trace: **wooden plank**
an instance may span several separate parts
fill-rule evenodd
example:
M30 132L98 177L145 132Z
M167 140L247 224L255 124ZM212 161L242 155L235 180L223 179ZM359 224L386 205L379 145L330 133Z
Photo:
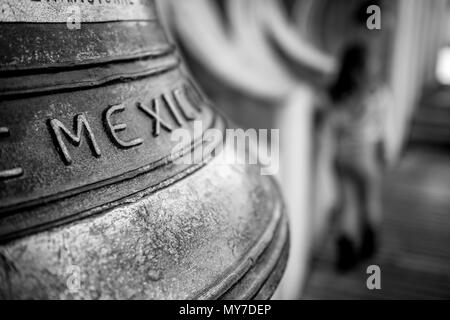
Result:
M307 282L304 299L450 299L450 159L450 155L429 149L410 151L397 169L390 173L384 184L384 198L385 217L380 234L381 238L381 246L378 254L375 258L357 266L352 272L340 274L334 270L334 247L330 236L321 253L314 261L311 274ZM382 274L382 289L370 291L366 287L366 278L365 267L371 264L380 265Z

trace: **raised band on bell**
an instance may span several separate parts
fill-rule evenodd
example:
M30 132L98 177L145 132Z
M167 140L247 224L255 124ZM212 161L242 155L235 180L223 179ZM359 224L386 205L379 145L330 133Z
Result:
M286 217L281 196L273 179L259 174L258 165L221 164L219 158L230 152L236 157L245 157L245 152L228 148L225 141L212 142L226 146L213 154L211 148L202 148L201 162L184 163L176 160L194 153L204 142L204 132L194 132L194 121L201 121L203 130L213 128L225 132L227 121L214 110L191 76L187 73L173 44L169 43L159 20L153 1L17 1L1 0L0 57L0 151L0 297L7 299L231 299L270 298L285 268L289 244ZM171 133L180 127L191 132L190 139L174 156ZM81 29L73 30L66 28L67 8L72 5L80 6Z
M328 299L448 299L450 295L450 246L450 169L449 165L450 125L450 0L0 0L0 300L183 300L145 303L166 318L264 317L282 319L309 312L275 300ZM262 302L229 302L225 300L273 300ZM217 302L193 302L184 300L224 300Z

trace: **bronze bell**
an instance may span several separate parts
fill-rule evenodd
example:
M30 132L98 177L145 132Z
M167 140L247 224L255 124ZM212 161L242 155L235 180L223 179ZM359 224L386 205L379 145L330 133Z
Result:
M87 0L82 2L62 1L0 0L0 253L0 298L11 299L266 299L272 295L282 275L287 260L288 230L280 194L272 178L261 174L258 165L223 164L220 160L227 152L241 158L246 155L224 145L219 151L213 146L224 143L224 136L206 141L204 133L211 127L225 132L226 120L215 111L183 66L174 46L168 42L158 18L153 0L129 1ZM182 145L171 134L180 127L192 137ZM195 130L196 123L202 123L202 130ZM193 156L201 161L183 161ZM77 14L82 23L77 25Z

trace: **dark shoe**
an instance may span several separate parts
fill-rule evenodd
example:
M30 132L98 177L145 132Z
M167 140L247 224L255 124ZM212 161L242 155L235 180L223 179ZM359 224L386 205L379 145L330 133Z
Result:
M346 236L340 236L337 242L337 261L336 266L338 271L345 272L350 270L350 269L354 268L358 261L354 243Z
M360 259L363 260L371 258L376 252L377 251L377 247L376 234L373 228L369 226L366 226L363 231L362 242L361 250L360 251Z

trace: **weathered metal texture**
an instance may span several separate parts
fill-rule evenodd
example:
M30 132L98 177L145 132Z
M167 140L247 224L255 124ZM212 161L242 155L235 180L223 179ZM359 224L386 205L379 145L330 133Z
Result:
M77 299L118 299L269 298L279 281L287 259L288 235L280 194L271 178L261 176L258 166L224 165L220 157L237 152L227 147L220 153L212 154L210 148L201 148L204 144L221 145L223 140L207 141L203 139L204 129L215 128L224 131L226 124L223 118L217 115L189 75L184 71L176 52L167 40L156 16L153 1L144 1L146 10L140 5L133 8L133 2L86 2L78 5L91 7L101 13L98 21L89 13L80 30L69 30L60 20L67 4L63 1L55 5L45 2L33 2L33 6L45 13L51 23L43 24L36 12L19 11L19 16L9 11L0 28L0 298ZM192 135L180 148L179 141L171 140L171 133L179 127ZM205 160L191 163L178 160L200 154ZM201 122L203 131L194 130L196 120ZM9 0L0 0L1 7L12 6ZM130 21L134 9L137 21ZM20 0L19 8L30 1Z
M214 165L214 160L202 169L179 182L177 178L170 180L171 186L148 196L146 191L127 199L126 203L96 216L17 240L2 247L2 297L56 299L60 298L115 299L173 299L218 298L225 294L251 268L259 265L258 260L273 238L275 245L286 242L285 222L281 218L282 208L270 179L261 179L256 168ZM66 285L72 270L71 266L79 266L81 273L81 289L73 292ZM256 294L266 279L259 272L252 282L258 287L250 297ZM282 248L276 248L275 261L281 256ZM282 235L275 237L278 229L282 229ZM266 273L270 274L275 268L274 264Z

